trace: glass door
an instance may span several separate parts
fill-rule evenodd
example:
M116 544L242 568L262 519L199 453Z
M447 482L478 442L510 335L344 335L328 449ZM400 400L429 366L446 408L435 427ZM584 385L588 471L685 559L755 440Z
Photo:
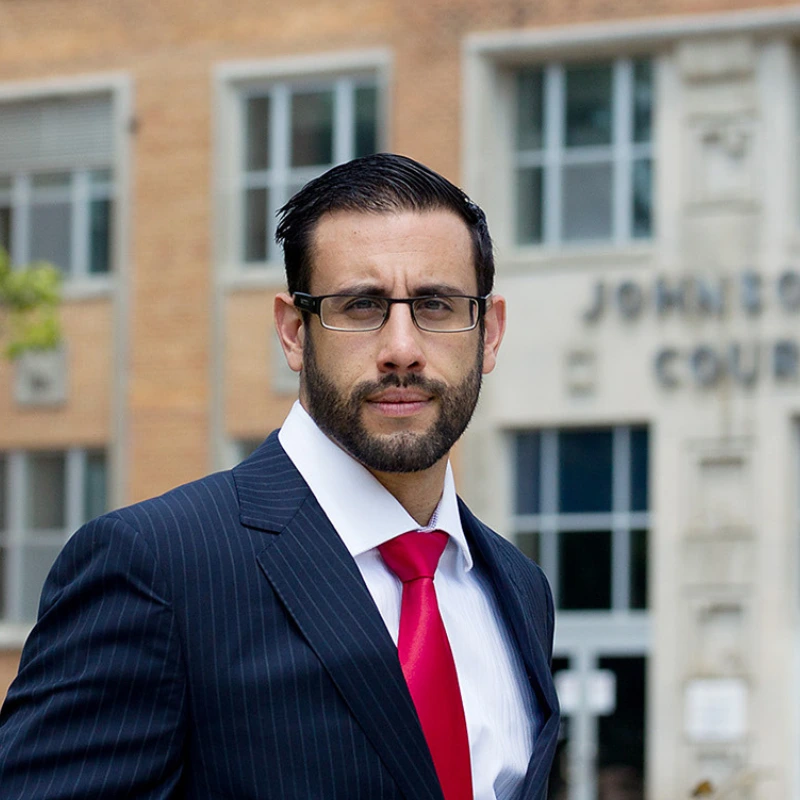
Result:
M646 658L642 655L604 653L583 648L579 653L553 658L553 669L562 709L562 722L558 746L551 773L548 800L645 800L645 704Z

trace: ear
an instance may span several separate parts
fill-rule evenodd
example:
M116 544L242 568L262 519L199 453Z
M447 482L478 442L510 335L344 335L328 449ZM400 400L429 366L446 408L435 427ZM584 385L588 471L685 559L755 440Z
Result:
M284 292L276 296L274 302L274 319L277 333L289 367L296 372L300 372L303 364L303 346L305 334L305 328L300 310L295 307L291 295Z
M483 373L488 374L495 368L498 352L506 329L506 301L504 297L499 295L492 295L487 302L487 307L484 317L484 350Z

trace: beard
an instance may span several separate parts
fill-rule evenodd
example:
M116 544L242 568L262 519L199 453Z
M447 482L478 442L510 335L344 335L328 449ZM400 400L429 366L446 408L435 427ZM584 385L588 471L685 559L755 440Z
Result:
M469 424L477 403L482 382L483 348L479 346L474 366L461 383L454 386L413 373L401 376L391 373L376 381L364 381L356 385L348 396L341 393L330 378L319 368L311 338L307 336L304 345L302 384L309 413L323 432L353 457L370 470L391 473L410 473L428 469L447 454ZM388 434L372 434L366 429L362 417L363 406L369 396L392 387L421 389L438 401L439 411L437 418L428 430L422 432L400 431Z

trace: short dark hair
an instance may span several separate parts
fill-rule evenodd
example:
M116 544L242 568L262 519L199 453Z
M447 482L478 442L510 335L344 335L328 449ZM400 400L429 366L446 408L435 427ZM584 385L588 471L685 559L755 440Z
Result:
M310 291L311 273L311 240L316 225L324 214L339 211L351 211L371 213L388 213L407 210L416 211L450 210L463 219L471 235L479 296L489 295L493 287L495 267L492 243L484 211L459 188L437 173L417 161L397 154L382 153L362 157L334 167L305 185L280 209L275 241L283 248L288 289L290 293Z

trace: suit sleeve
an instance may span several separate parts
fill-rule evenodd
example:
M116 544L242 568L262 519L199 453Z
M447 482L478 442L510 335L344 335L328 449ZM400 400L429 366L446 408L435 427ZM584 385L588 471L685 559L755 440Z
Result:
M546 636L545 641L548 648L548 656L550 665L552 666L552 659L554 642L555 624L555 613L554 602L551 587L542 569L537 565L543 588L543 593L546 605Z
M75 534L58 557L43 590L38 621L23 651L19 674L10 689L0 716L0 783L4 800L117 797L169 798L178 793L185 726L185 672L176 624L166 586L149 546L138 532L113 514L92 521Z

